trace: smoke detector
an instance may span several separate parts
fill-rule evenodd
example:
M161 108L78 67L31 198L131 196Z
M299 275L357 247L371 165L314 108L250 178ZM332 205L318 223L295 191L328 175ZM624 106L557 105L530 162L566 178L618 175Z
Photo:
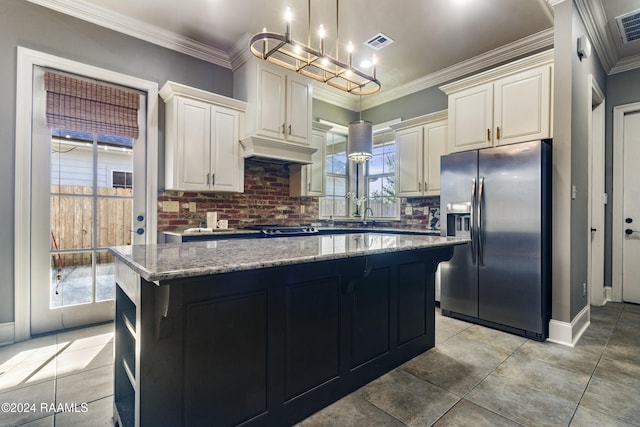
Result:
M632 12L616 17L615 20L623 42L624 44L640 39L640 9L639 9Z
M365 40L365 44L375 50L379 50L385 47L394 42L394 40L382 33L378 33L378 34L366 41Z

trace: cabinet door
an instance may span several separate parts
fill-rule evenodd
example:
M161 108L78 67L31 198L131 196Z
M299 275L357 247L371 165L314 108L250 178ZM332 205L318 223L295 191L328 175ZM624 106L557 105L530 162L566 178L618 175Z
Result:
M494 111L495 145L502 145L550 137L550 66L539 68L517 74L497 81L494 88L495 100Z
M399 184L399 196L406 197L421 196L423 189L422 160L423 156L422 152L423 138L423 126L407 129L398 132L396 136L396 140L398 156Z
M286 121L285 116L285 76L266 67L259 67L258 72L258 83L259 97L258 95L257 118L258 122L256 132L264 136L281 139L285 136Z
M325 147L326 143L325 139L326 133L318 131L312 131L312 146L318 150L312 155L312 164L304 166L306 170L307 182L307 195L312 196L324 196L325 192L325 181L324 177L325 171Z
M238 135L238 126L239 116L236 111L213 107L211 113L211 190L218 191L241 191L244 189L238 188L239 184L238 173L240 166Z
M179 97L178 102L176 150L177 154L177 168L176 172L177 180L177 189L186 190L208 190L207 176L210 171L210 105L203 102Z
M440 156L447 154L448 126L446 122L440 122L431 124L425 126L424 133L424 177L425 181L424 185L425 191L425 195L440 195Z
M491 132L493 121L493 83L488 83L449 95L449 152L464 151L492 146L492 137Z
M287 76L287 92L286 113L287 121L285 138L289 141L304 144L309 144L311 139L312 99L312 91L310 83L303 79L296 76Z

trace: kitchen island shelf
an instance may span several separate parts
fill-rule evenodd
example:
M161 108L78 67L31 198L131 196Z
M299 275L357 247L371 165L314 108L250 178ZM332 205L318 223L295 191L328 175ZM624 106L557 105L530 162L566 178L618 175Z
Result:
M118 425L155 426L239 425L252 426L291 425L434 346L434 273L439 262L450 259L455 245L468 243L467 239L397 234L361 233L270 239L249 239L111 248L116 257L116 370L114 419ZM131 302L135 307L135 342L120 310L131 312ZM127 351L135 344L133 362Z

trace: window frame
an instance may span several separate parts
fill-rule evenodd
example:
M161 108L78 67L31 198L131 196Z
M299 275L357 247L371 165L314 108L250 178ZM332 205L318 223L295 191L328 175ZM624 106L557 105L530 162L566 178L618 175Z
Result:
M352 192L356 187L356 172L363 174L358 181L358 194L368 194L368 163L364 165L364 171L359 171L363 166L359 164L358 169L355 164L347 160L347 185L346 192ZM347 200L346 207L346 214L343 216L337 216L333 214L327 215L323 215L321 206L319 206L318 213L318 220L324 220L329 219L330 215L333 219L359 221L361 217L352 217L356 205L351 200ZM400 118L381 123L373 126L374 140L377 136L389 133L393 136L391 140L394 145L396 144L395 131L392 130L391 125L401 123ZM395 195L397 207L395 216L383 217L371 216L368 218L389 221L400 221L401 199L398 195L397 185L398 181L398 171L396 166L394 176L397 191ZM332 133L338 134L348 138L348 126L335 123L320 119L318 122L332 126L332 129L327 132L327 136ZM332 175L325 169L325 196L319 198L319 204L322 205L322 199L326 198L329 188L327 177ZM326 138L327 149L324 161L326 162L327 157L332 154L329 149L329 138ZM397 166L397 147L396 149L396 164ZM369 206L365 202L365 208Z

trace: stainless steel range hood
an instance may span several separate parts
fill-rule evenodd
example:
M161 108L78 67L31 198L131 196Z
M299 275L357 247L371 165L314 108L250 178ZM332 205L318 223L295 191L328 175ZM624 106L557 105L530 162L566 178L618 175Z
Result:
M243 157L268 162L284 164L312 164L312 156L317 150L317 148L279 141L254 135L240 140L240 143L244 150Z

